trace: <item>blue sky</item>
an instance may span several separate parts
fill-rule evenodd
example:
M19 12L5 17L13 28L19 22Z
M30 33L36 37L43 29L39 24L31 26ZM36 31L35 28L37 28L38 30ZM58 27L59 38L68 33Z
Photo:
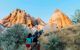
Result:
M48 22L48 21L50 18L53 12L57 9L59 9L71 18L71 15L73 15L75 10L78 9L80 9L80 0L0 0L0 19L1 19L6 16L11 12L17 8L19 8L26 11L27 13L34 17L39 17L46 22Z

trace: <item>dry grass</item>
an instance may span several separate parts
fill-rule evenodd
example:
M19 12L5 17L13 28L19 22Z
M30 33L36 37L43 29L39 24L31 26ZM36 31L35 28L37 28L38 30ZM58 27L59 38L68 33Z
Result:
M77 25L68 26L70 27L63 28L59 31L56 31L49 34L50 33L45 34L45 32L39 39L39 40L45 43L46 43L50 42L48 41L50 36L55 34L60 38L61 42L66 43L65 48L64 50L80 50L80 24L75 24ZM46 35L46 36L45 37L45 35Z

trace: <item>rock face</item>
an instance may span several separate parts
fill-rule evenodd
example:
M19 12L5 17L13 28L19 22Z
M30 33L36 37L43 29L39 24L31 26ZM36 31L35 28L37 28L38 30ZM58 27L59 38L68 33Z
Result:
M4 21L0 20L0 24L3 24L3 22Z
M18 24L23 24L29 27L30 28L31 28L36 25L41 25L42 26L46 24L39 18L40 19L36 19L28 14L24 11L19 9L17 9L11 13L5 18L2 18L4 19L0 21L0 24L2 24L6 27L9 27L15 24L20 23Z
M1 24L6 27L9 27L13 25L18 23L23 24L29 27L30 28L34 28L32 27L37 26L38 31L39 30L44 29L42 28L46 25L49 25L51 27L49 28L53 28L50 30L53 30L54 27L52 27L56 25L57 28L60 29L64 27L68 26L72 24L71 20L65 15L64 16L64 12L63 14L60 10L56 10L52 16L51 17L48 24L46 24L43 20L42 22L41 18L38 18L36 19L28 14L24 11L19 9L17 9L11 13L5 18L4 17L1 21L0 19L0 24Z
M72 25L72 23L70 19L65 15L64 16L64 12L63 14L60 10L56 10L52 16L51 17L49 21L49 25L52 26L54 26L56 24L58 29L60 29L64 27Z
M38 17L36 20L38 23L39 24L44 26L46 24L42 19Z
M42 28L47 24L45 22L41 20L42 19L38 17L36 20L38 24L37 29L38 27L38 30L44 29Z
M33 23L30 15L25 13L25 12L19 9L17 9L11 13L10 12L10 16L9 14L6 18L3 19L3 25L7 27L9 27L13 25L18 23L22 24L26 24L24 25L31 27L33 26Z

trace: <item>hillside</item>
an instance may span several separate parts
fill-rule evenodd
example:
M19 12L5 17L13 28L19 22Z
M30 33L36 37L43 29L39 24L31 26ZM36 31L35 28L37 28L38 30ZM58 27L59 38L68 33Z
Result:
M60 38L61 42L68 44L67 45L71 43L71 44L75 45L74 42L74 41L79 38L76 37L75 39L75 36L78 36L80 35L76 33L80 31L77 30L79 29L79 25L73 25L72 27L72 22L71 21L68 17L68 16L65 15L62 11L58 10L55 11L50 18L48 23L47 24L40 18L36 18L36 19L29 14L28 14L23 10L17 9L15 10L7 16L1 20L0 19L0 24L7 28L9 28L14 25L17 24L21 24L25 25L30 28L30 29L33 33L37 30L43 30L44 32L39 39L41 41L43 42L41 42L40 43L44 42L43 43L45 44L48 43L51 38L54 37L54 33L55 34ZM40 46L42 47L43 44ZM54 32L51 32L52 31ZM44 47L43 48L44 50Z
M59 30L54 32L56 32L48 33L47 34L45 33L38 39L43 42L44 44L47 44L49 42L48 40L52 38L51 36L53 36L54 37L55 35L57 35L57 37L59 37L60 40L63 44L62 45L66 46L64 47L64 50L80 50L80 47L79 47L80 46L80 23L75 25L71 25L72 26L66 27L66 28L62 28L60 31ZM51 38L50 37L51 37ZM64 44L65 44L65 45Z

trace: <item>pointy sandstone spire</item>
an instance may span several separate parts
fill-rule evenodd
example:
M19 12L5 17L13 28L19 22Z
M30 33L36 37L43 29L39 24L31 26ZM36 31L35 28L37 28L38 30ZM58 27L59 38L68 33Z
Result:
M3 25L7 27L9 27L13 25L18 23L23 24L27 25L25 26L33 27L31 16L28 14L26 14L26 12L22 10L18 9L17 9L11 13L10 12L10 16L9 14L6 18L3 18L2 22L3 20Z
M54 15L53 13L49 21L49 25L54 26L55 23L57 26L57 28L61 29L61 28L69 26L72 24L71 20L67 17L69 16L67 16L58 9L54 12Z
M6 27L10 27L15 24L19 24L17 23L22 24L23 24L29 27L30 28L34 27L36 24L38 28L42 29L42 28L45 24L46 23L39 18L36 19L28 14L24 11L19 9L17 9L14 11L4 18L2 18L4 19L0 21L0 24L2 24Z

